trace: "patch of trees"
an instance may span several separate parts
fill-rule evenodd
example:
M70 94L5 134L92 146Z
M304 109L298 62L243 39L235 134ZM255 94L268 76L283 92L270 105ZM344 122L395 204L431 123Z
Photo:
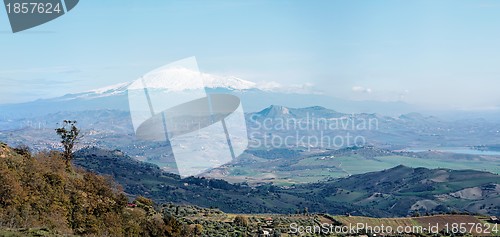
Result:
M49 230L59 235L104 236L195 236L198 229L184 224L171 217L165 217L156 211L151 200L140 196L134 201L134 205L130 205L127 197L122 190L121 186L116 184L109 176L103 176L71 166L72 150L78 136L77 127L70 126L66 131L58 130L57 132L62 138L62 142L69 142L64 147L64 152L48 151L32 154L27 147L10 148L1 143L0 156L0 229L17 229L38 228L44 230Z

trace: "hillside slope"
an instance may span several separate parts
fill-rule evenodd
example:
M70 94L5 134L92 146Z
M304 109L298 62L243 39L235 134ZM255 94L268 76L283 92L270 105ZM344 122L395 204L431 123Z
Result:
M296 190L300 190L312 198L332 200L351 203L357 206L362 206L385 210L393 215L402 216L418 213L432 213L463 212L500 215L500 176L490 173L471 170L460 170L413 168L400 165L396 167L378 172L354 175L347 178L335 179L325 182L297 186Z
M131 158L118 151L107 151L96 148L87 148L76 152L74 163L79 166L94 172L111 176L124 187L125 192L131 195L142 195L153 199L158 203L173 202L179 204L190 204L205 207L214 207L230 213L295 213L297 209L301 209L305 206L314 204L303 197L298 197L293 194L283 193L272 186L266 186L253 188L243 184L231 184L222 180L191 177L182 179L177 175L165 172L155 165L138 161ZM356 208L346 204L331 203L333 209L343 212Z
M440 169L433 170L421 168L416 169L400 166L383 171L351 176L347 178L294 186L283 188L271 185L264 185L256 187L250 187L245 184L231 184L222 180L190 177L182 180L176 175L165 172L154 165L137 161L118 151L106 151L95 148L79 150L76 154L75 164L98 173L111 175L117 182L121 184L129 195L143 195L153 199L159 203L172 202L179 204L191 204L203 207L215 207L229 213L292 213L307 208L310 212L338 214L352 213L375 217L404 216L419 212L441 213L455 211L464 211L487 214L498 215L499 192L500 176L485 172L475 171L459 171ZM475 194L481 190L481 195Z
M33 155L21 149L13 149L0 142L0 235L15 236L67 236L71 235L86 236L171 236L173 230L187 228L186 226L180 225L173 227L163 220L162 215L155 212L149 200L139 197L135 202L138 208L128 208L128 200L119 186L110 179L84 170L66 166L59 152L46 152ZM32 232L31 228L39 230Z

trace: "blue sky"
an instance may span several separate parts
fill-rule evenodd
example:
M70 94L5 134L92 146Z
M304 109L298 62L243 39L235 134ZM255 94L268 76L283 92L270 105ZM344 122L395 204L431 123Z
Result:
M500 105L500 1L267 1L82 1L75 9L58 19L28 31L12 34L4 8L0 8L0 103L20 102L63 95L132 80L154 68L190 56L196 56L201 70L210 73L235 76L255 82L275 81L285 85L312 83L319 90L337 97L359 100L401 100L409 103L436 108L490 108Z

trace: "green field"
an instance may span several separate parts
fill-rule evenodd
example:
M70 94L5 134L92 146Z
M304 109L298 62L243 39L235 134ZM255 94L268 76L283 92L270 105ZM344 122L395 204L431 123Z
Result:
M242 163L236 162L227 167L227 176L217 178L223 178L232 182L267 183L271 182L277 185L283 186L300 183L307 183L319 181L331 178L336 178L347 177L351 175L385 170L400 165L415 168L421 167L431 169L443 168L457 170L465 170L469 169L490 172L496 174L500 173L500 157L472 155L463 156L449 153L428 153L416 155L408 155L417 153L406 153L403 155L393 152L388 152L384 155L377 154L371 155L364 152L334 156L330 156L322 154L289 158L285 157L273 159L262 159L258 157L252 157L254 162L248 162Z

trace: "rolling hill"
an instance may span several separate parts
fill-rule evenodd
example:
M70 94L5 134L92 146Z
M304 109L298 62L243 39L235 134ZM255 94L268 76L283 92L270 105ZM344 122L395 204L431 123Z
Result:
M352 213L375 217L407 216L417 212L442 213L454 211L479 213L496 215L500 214L499 206L500 176L486 172L467 170L458 171L445 169L410 168L401 165L390 169L320 182L282 187L267 184L255 187L251 187L244 183L232 184L222 180L191 177L183 179L176 175L163 171L157 166L137 161L118 151L107 151L94 148L88 148L76 152L75 164L84 168L98 173L110 175L124 187L125 192L131 195L144 195L160 203L169 202L180 204L191 204L203 207L215 207L227 212L238 213L294 213L307 207L311 212L337 214Z
M342 178L352 175L389 169L398 165L403 165L414 168L423 167L430 169L445 168L458 170L469 169L490 172L496 174L500 174L500 159L494 155L465 154L428 150L430 151L412 152L402 150L394 151L370 146L364 147L350 147L338 149L289 149L285 148L265 149L252 149L248 150L238 158L232 162L212 170L204 174L205 177L219 178L232 182L247 182L252 185L267 183L272 183L282 186L320 181L331 178Z

